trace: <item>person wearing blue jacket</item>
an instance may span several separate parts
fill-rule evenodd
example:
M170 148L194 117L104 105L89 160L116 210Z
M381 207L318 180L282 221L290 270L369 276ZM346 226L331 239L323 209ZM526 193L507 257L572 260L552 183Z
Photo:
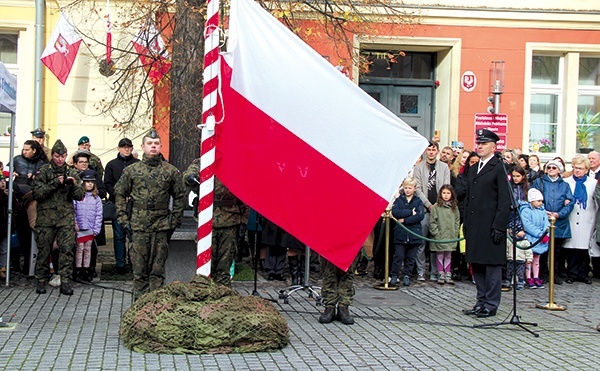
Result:
M529 203L520 200L520 216L525 232L526 239L532 243L536 242L546 234L549 226L548 216L543 204L544 200L542 193L537 189L533 188L528 191L527 199ZM548 239L544 238L532 248L533 255L532 268L527 274L526 282L528 287L533 289L538 288L544 288L543 281L539 278L540 266L540 255L548 252Z
M554 248L554 261L555 275L554 282L560 286L563 282L559 275L566 274L566 270L565 259L562 253L562 247L566 239L571 238L571 231L569 221L569 215L573 209L574 205L574 199L569 184L562 179L561 175L564 171L564 167L560 161L556 160L551 160L545 164L545 170L546 174L534 181L532 187L540 190L543 195L545 209L549 217L555 217ZM542 255L540 263L543 270L546 269L547 253Z
M404 275L401 283L405 286L410 286L410 277L414 268L417 251L417 247L424 241L420 238L410 233L399 225L394 225L394 239L395 251L392 264L390 285L395 286L398 284L398 278L403 262L404 264ZM419 197L415 197L417 182L414 178L407 178L402 182L403 193L395 200L391 211L393 216L402 224L417 235L422 235L422 228L421 221L424 219L425 211L423 203Z

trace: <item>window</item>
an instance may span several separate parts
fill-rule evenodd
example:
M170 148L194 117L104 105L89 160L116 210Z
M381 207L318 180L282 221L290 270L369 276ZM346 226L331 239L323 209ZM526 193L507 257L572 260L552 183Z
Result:
M600 75L599 71L600 67L600 58L591 58L581 56L579 63L578 98L576 136L576 147L581 153L596 148L600 148L600 134L598 130L600 126Z
M530 152L534 152L551 153L556 152L559 129L558 121L559 115L559 103L562 97L561 78L560 70L561 72L562 58L553 56L534 56L532 63L532 84L530 110L530 132L529 136L530 148Z
M18 34L0 34L0 61L4 63L8 70L13 73L16 71L17 61L17 48ZM0 146L9 145L10 140L9 135L10 137L11 115L8 113L0 113Z
M559 155L569 156L576 151L586 153L594 149L600 149L600 49L596 56L587 49L586 54L576 51L569 51L564 53L535 51L532 52L530 83L531 81L529 112L529 151L533 153L549 153L548 157Z
M399 78L414 79L433 80L433 64L434 54L430 53L410 52L406 52L395 50L382 51L370 50L364 50L360 53L368 63L368 71L364 74L370 77Z

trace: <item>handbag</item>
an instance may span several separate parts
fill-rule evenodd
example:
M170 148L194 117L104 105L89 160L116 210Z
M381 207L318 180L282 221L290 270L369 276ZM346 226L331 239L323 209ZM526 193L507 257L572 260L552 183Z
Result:
M117 218L117 208L115 204L112 201L108 200L103 200L103 221L111 221Z

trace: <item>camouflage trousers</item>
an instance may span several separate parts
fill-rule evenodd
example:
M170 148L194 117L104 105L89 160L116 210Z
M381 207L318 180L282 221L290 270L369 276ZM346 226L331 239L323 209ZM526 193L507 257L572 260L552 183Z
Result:
M143 294L158 289L164 284L165 276L165 265L168 253L167 231L153 232L147 233L139 231L134 231L130 254L133 276L133 290L134 300L136 300Z
M76 233L73 225L67 226L39 226L35 228L35 238L38 250L36 262L35 276L38 281L47 281L50 273L49 262L49 257L52 249L53 243L56 240L59 251L58 273L61 277L61 282L68 283L72 277L74 260L74 248L76 241Z
M213 229L212 241L211 276L214 282L231 288L231 279L230 270L237 251L237 225L230 227Z
M334 265L322 257L321 258L321 263L323 276L323 280L321 294L324 307L335 307L336 305L347 306L351 306L352 304L355 291L354 288L354 272L358 259L356 258L351 265L351 267L345 272Z

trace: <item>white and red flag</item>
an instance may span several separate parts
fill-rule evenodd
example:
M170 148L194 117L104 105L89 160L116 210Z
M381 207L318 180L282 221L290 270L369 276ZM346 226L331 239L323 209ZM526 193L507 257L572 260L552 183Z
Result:
M132 40L135 49L139 56L141 64L147 69L148 79L153 85L157 85L170 70L171 64L168 51L162 38L152 22L148 22Z
M362 90L256 3L250 0L232 0L228 50L221 63L223 114L216 130L216 150L215 175L240 199L342 269L348 268L402 181L427 146L428 141Z
M82 40L81 37L63 13L61 13L59 20L52 33L49 41L40 58L43 64L47 66L63 85L64 85L70 73L79 49Z

